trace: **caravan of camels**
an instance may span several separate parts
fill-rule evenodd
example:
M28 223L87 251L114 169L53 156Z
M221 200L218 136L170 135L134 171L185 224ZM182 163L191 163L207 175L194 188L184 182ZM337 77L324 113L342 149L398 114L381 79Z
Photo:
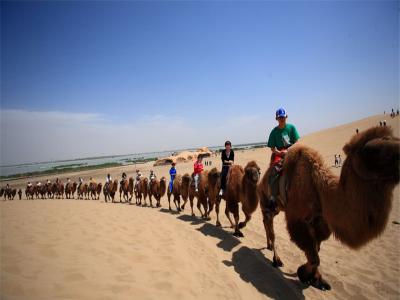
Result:
M267 241L268 250L273 251L273 265L280 268L283 264L275 246L274 217L281 212L285 213L288 232L292 241L304 252L307 261L297 269L298 278L303 282L323 290L329 290L330 286L323 278L318 268L320 264L319 251L322 243L332 235L345 245L353 249L358 249L380 235L386 227L392 203L393 191L400 179L399 174L400 142L389 127L374 127L354 135L343 149L346 155L340 176L334 175L319 153L307 146L296 144L289 149L282 164L282 169L277 182L278 189L276 203L271 203L271 178L275 173L272 163L262 177L257 162L250 161L244 167L234 164L230 166L226 178L226 187L221 194L221 173L216 167L198 174L175 174L173 182L169 183L165 177L142 177L138 171L135 177L124 177L121 181L108 176L105 184L80 180L79 183L68 180L65 185L58 179L54 182L28 184L25 191L26 199L86 199L99 200L102 192L105 202L118 202L147 206L160 207L162 198L166 195L169 210L171 210L171 199L175 208L180 213L190 201L191 215L195 215L193 200L197 199L197 207L201 217L208 220L215 206L216 216L216 226L221 226L219 212L222 198L226 203L225 214L236 237L244 237L243 230L260 204ZM18 190L8 187L0 189L0 195L7 199L13 199ZM239 209L240 205L245 217L240 221ZM18 191L20 199L22 191Z

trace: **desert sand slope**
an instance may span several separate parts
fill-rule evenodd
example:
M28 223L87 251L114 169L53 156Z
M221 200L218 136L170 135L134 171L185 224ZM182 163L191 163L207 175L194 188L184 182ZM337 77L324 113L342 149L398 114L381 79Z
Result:
M306 261L303 253L290 241L285 226L283 213L276 217L275 228L279 253L285 265L280 270L271 266L272 253L265 249L266 242L260 209L255 212L252 220L243 231L245 238L235 239L223 213L226 204L221 205L221 221L223 228L215 228L215 211L211 216L211 221L205 222L189 215L189 207L181 214L168 212L166 196L161 201L163 208L140 207L133 205L104 203L102 196L100 201L68 200L0 201L1 223L0 274L2 299L257 299L261 298L288 299L400 299L400 293L400 226L391 222L400 221L399 190L397 186L394 197L393 207L386 230L380 237L359 251L353 251L343 246L332 237L321 248L321 272L332 285L332 291L324 292L300 284L296 275L297 267ZM378 123L384 116L374 116L356 122L304 136L302 142L319 150L329 165L333 165L333 154L341 152L343 145L355 132L356 127L362 130ZM61 179L93 176L97 180L103 182L107 171L115 178L125 171L132 177L135 167L129 166L62 175ZM266 148L236 152L237 163L242 165L255 158L264 172L270 154ZM146 177L151 168L159 177L168 175L168 166L154 167L149 163L139 167ZM178 173L191 172L193 163L177 164ZM399 118L391 119L386 116L387 123L399 134ZM24 187L26 180L10 181L11 186ZM220 167L219 157L209 158L215 166ZM332 168L338 175L341 168Z

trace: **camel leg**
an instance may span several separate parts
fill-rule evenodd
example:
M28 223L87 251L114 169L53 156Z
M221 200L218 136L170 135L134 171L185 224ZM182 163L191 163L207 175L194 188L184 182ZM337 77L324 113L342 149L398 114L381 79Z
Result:
M174 203L178 212L182 211L181 210L180 205L180 195L174 195Z
M149 196L150 207L153 207L152 202L152 196L150 193Z
M182 204L181 208L183 211L187 203L188 199L188 198L183 199L185 198L181 199L183 200L183 204Z
M239 230L240 229L246 227L247 223L251 220L251 215L246 213L245 214L245 220L244 222L240 222L238 225Z
M190 197L189 196L189 200L191 208L191 216L193 217L195 216L194 211L194 198Z
M169 206L169 210L171 210L170 199L171 198L171 194L169 193L167 193L168 202Z
M216 221L216 225L217 227L221 227L221 224L219 220L220 203L220 200L217 200L215 209L216 211L217 220Z
M235 227L230 216L228 205L227 203L226 205L225 214L227 217L231 225L231 228L234 228Z
M272 265L275 267L281 267L284 265L283 264L280 258L277 253L277 251L275 245L275 236L273 223L274 217L274 215L271 215L266 213L264 214L263 215L263 221L266 234L267 242L267 248L272 251L273 251L273 261Z
M330 290L331 288L329 284L322 277L318 270L319 264L320 266L320 261L318 253L320 244L321 241L317 239L317 235L312 225L303 221L297 220L296 221L288 220L287 225L288 230L290 235L292 239L300 249L304 251L307 259L307 263L299 267L297 271L298 276L301 282L311 285L319 289L324 290Z
M239 237L244 237L243 233L240 231L239 226L239 207L238 203L235 203L233 208L233 212L235 223L235 230L233 234L234 236Z
M197 207L200 212L201 216L201 218L204 218L204 216L203 212L201 208L201 202L199 198L197 200Z

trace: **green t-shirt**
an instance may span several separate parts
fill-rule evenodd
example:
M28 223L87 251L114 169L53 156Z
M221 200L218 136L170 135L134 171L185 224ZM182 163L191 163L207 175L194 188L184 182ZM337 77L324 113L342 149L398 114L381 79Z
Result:
M290 147L292 145L296 142L297 142L300 137L294 125L289 124L287 123L285 127L281 129L278 126L274 128L271 132L269 137L267 146L271 148L276 147L277 149L286 148Z

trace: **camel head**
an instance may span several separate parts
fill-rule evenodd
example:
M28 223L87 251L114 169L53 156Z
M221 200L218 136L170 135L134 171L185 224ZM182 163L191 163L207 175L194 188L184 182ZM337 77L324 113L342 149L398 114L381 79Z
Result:
M400 139L393 136L392 128L387 127L373 127L354 136L349 143L345 145L343 149L347 156L347 159L358 176L364 180L370 180L394 184L399 183L400 176Z
M218 184L220 182L220 178L221 174L220 171L216 170L218 169L214 167L213 170L212 168L208 174L208 178L209 182L211 182L215 184Z
M260 177L260 169L256 162L254 161L250 161L246 166L244 169L245 173L245 178L252 183L256 185Z
M191 176L187 173L183 175L182 178L182 183L186 185L189 185L191 180Z

